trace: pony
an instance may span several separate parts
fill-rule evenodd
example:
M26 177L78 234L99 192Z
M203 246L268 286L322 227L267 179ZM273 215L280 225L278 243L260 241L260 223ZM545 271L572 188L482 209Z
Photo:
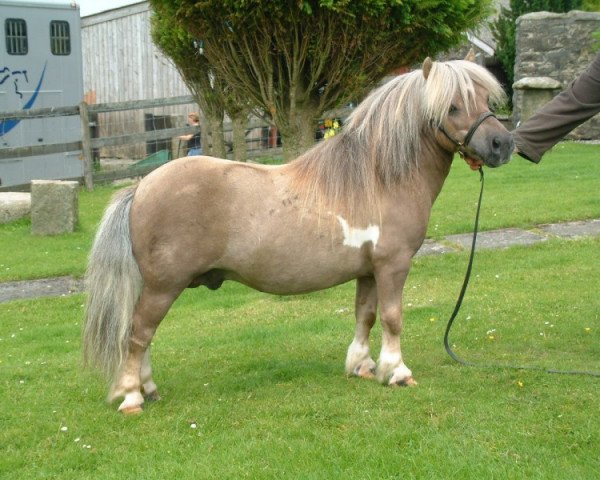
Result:
M82 343L85 364L100 368L112 381L107 401L123 398L117 410L131 414L140 412L145 399L160 398L151 374L150 343L162 319L184 289L204 286L216 291L226 279L236 281L263 292L285 295L321 290L356 279L355 330L345 361L346 374L375 379L386 385L416 385L412 372L405 364L399 343L403 324L402 293L412 259L424 241L431 208L442 187L457 151L473 169L501 166L509 161L514 147L512 136L491 113L488 105L501 103L505 96L497 80L484 68L469 60L435 62L427 58L421 68L395 78L371 92L350 115L341 132L309 150L290 163L278 166L241 163L204 156L175 159L152 172L135 185L117 193L105 211L91 250L86 275L87 301ZM372 359L368 336L379 312L384 337L377 363Z

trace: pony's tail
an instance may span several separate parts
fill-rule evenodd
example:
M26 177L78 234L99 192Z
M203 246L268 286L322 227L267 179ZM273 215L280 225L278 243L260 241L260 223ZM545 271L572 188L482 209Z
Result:
M116 193L105 213L99 228L90 254L86 276L86 289L88 293L82 344L85 365L97 367L111 378L117 372L127 355L132 322L133 311L141 293L142 279L138 265L133 255L129 227L129 214L135 191L135 186Z

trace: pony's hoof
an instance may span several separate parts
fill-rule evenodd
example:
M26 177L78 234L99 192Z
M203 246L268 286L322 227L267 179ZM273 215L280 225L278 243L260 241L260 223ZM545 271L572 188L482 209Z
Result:
M419 384L414 380L415 379L411 376L399 380L394 382L390 381L390 386L407 387L411 387L416 386Z
M357 376L361 378L368 379L376 379L375 370L368 370L362 371L361 369L361 371L355 374Z
M138 414L142 412L142 404L144 403L144 399L142 395L139 391L135 391L137 392L132 392L125 395L125 398L117 410L128 415Z
M375 371L376 373L376 365L374 361L370 360L371 361L364 362L355 367L352 374L358 377L368 379L374 379L376 376Z
M134 406L122 408L119 408L119 411L125 415L137 415L143 412L141 405L137 405L139 406Z
M154 390L154 391L146 393L145 391L144 396L145 401L150 401L150 402L154 401L158 401L161 400L161 396L159 395L158 390Z

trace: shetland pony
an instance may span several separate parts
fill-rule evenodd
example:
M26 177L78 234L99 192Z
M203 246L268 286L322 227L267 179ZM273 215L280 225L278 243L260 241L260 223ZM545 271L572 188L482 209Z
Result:
M203 286L216 291L226 279L237 281L261 291L281 295L316 291L356 279L356 329L345 360L346 374L372 378L386 385L416 385L401 353L402 292L413 258L425 238L431 208L442 187L457 151L476 169L483 164L494 168L509 161L513 148L512 136L489 111L489 105L503 100L502 88L487 70L470 61L433 62L428 58L421 69L399 76L373 91L352 113L339 135L319 144L287 165L273 166L239 163L202 156L177 159L148 174L137 186L119 192L106 210L91 251L86 279L88 295L83 341L85 362L99 367L113 379L108 399L124 398L118 409L126 413L139 413L145 398L158 398L157 387L152 378L149 345L162 319L184 289ZM378 313L383 327L383 341L377 364L371 357L368 336Z

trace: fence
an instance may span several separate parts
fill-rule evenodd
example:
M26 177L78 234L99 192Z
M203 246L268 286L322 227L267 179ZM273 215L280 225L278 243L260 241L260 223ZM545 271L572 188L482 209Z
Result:
M81 151L81 158L83 162L83 181L87 189L93 189L94 182L145 174L164 162L164 156L171 158L185 155L185 145L178 137L196 132L196 128L184 125L186 114L174 115L167 111L167 107L193 105L193 96L183 96L163 99L121 102L89 105L83 102L76 106L34 109L0 113L0 122L80 116L81 132L77 136L82 140L58 143L45 142L37 145L10 147L0 147L0 163L4 160L68 152ZM279 154L281 151L275 130L270 128L266 122L253 117L247 124L246 139L249 158L262 155L271 156ZM134 111L136 113L127 124L121 118L119 128L112 127L109 116L114 112ZM107 165L116 164L128 167L125 171L98 172L98 167L102 162ZM231 135L231 126L226 123L224 127L227 145ZM10 187L0 187L0 191L12 189ZM155 114L157 109L161 110L160 115Z

